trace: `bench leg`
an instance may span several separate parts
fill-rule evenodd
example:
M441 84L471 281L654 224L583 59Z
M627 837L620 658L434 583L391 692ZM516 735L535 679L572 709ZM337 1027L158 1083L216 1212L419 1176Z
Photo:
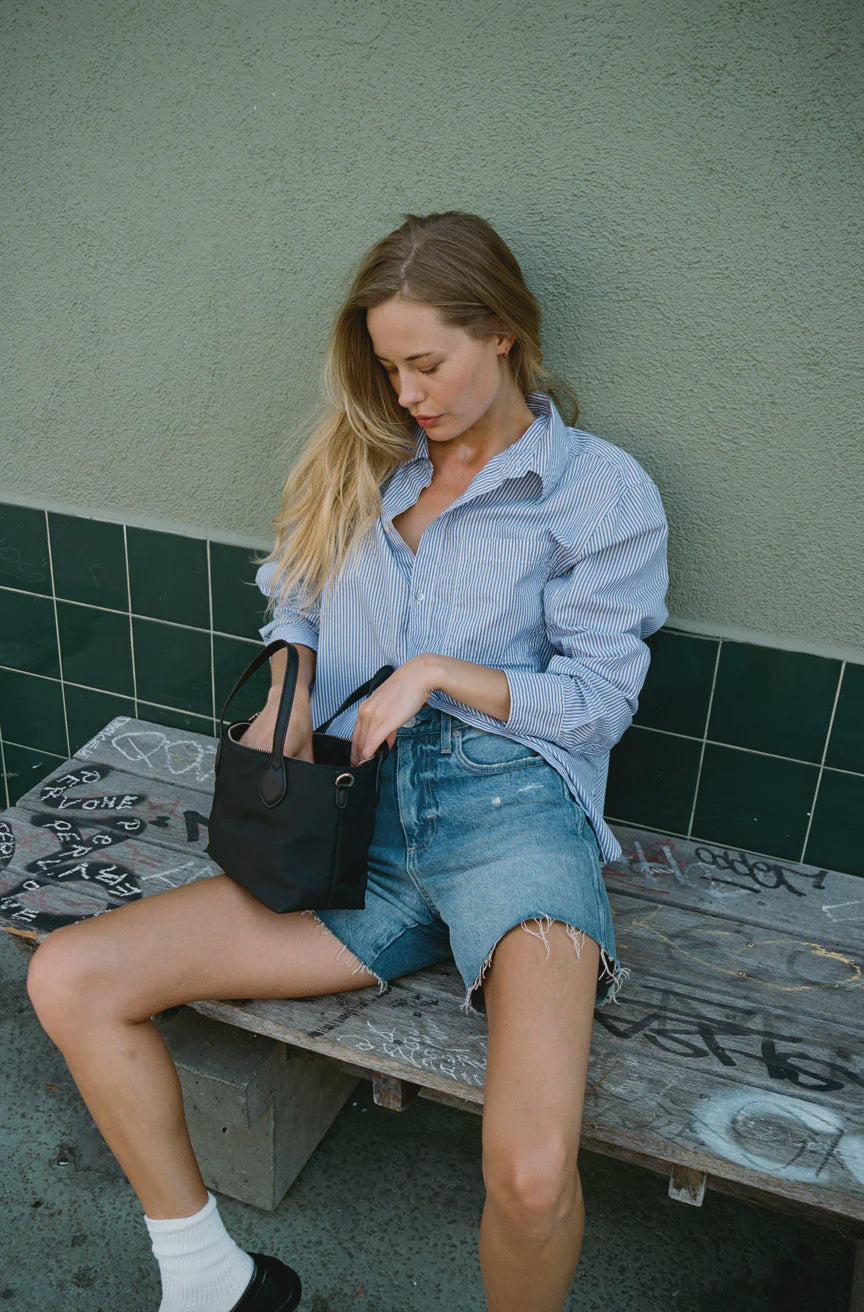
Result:
M191 1141L207 1188L271 1212L276 1208L357 1085L360 1078L339 1071L324 1061L287 1047L280 1042L212 1020L186 1007L166 1019L155 1018L178 1070Z
M703 1202L707 1183L707 1175L695 1169L676 1165L671 1170L668 1188L668 1194L670 1198L692 1205L701 1206Z
M851 1297L849 1307L849 1312L864 1312L864 1239L860 1239L855 1242L855 1256Z
M403 1111L415 1100L419 1093L419 1085L390 1075L374 1072L372 1081L373 1087L373 1099L375 1104L390 1110Z

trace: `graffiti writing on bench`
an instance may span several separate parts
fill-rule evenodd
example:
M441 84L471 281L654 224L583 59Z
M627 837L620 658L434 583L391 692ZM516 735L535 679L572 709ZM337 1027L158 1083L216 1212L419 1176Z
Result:
M107 857L109 850L142 834L148 825L142 817L131 813L133 807L147 800L143 795L125 793L69 797L69 789L83 786L91 789L111 774L111 767L93 765L73 770L49 780L40 790L40 800L47 810L29 817L30 830L50 833L57 842L56 850L34 857L23 866L27 876L0 896L0 912L17 923L27 923L47 930L109 909L113 905L142 897L139 880L128 867ZM7 866L15 853L15 839L12 827L3 821L0 830L0 868ZM94 895L102 897L107 905L93 912ZM59 813L70 811L85 813L74 817ZM95 812L100 818L88 819Z
M94 909L94 893L90 889L85 893L79 885L58 886L50 880L31 877L20 881L0 897L0 912L5 920L32 928L38 928L48 932L63 925L102 914L112 907L106 889L104 904Z
M78 752L79 757L86 758L111 749L122 759L131 763L134 774L158 776L164 771L171 777L184 776L212 788L216 744L210 738L197 741L198 735L184 734L174 738L168 729L127 729L129 717L117 717L111 724Z
M131 816L110 827L103 826L85 838L82 832L82 823L48 815L34 815L31 819L32 827L52 831L61 846L58 852L33 859L24 867L28 873L48 875L57 880L81 879L92 880L110 886L117 896L126 897L139 895L138 882L127 868L113 863L106 864L103 859L88 860L94 852L100 852L141 833L147 825L140 817Z
M829 871L786 866L773 859L758 858L740 849L717 848L704 844L696 844L681 861L677 858L672 840L645 844L634 840L632 849L624 848L624 859L610 864L604 869L611 875L626 879L636 875L657 893L669 891L657 886L658 882L668 881L670 877L676 883L693 887L706 882L717 897L780 891L799 898L806 897L808 892L823 889Z
M205 828L209 826L209 816L205 816L196 810L185 810L183 814L186 826L187 842L199 842L199 826L203 825Z
M131 794L100 795L80 797L69 797L68 790L74 786L95 784L102 781L110 772L110 768L92 767L71 772L52 780L41 788L40 797L42 804L57 810L71 809L88 811L101 810L128 810L147 799L141 795Z
M678 1057L692 1058L724 1067L755 1066L771 1080L816 1092L837 1092L849 1085L864 1089L864 1076L851 1067L852 1054L848 1048L840 1048L825 1057L806 1050L804 1039L794 1034L764 1027L760 1013L753 1011L751 1021L741 1018L741 1008L737 1008L737 1019L731 1019L713 1014L693 1004L686 996L671 989L664 989L661 999L639 1002L622 994L615 1018L607 1016L602 1009L595 1013L595 1022L616 1038L625 1039L641 1038L654 1049Z
M147 826L140 817L112 818L108 825L84 821L76 821L50 814L36 814L29 819L33 829L51 832L58 841L59 850L33 859L24 866L27 876L0 898L0 911L12 920L50 930L59 926L109 909L109 904L141 898L139 881L129 868L119 863L106 860L102 853L140 833ZM93 912L93 892L85 895L81 889L82 883L103 895L107 905ZM58 885L69 889L68 893L58 894ZM84 834L85 825L92 831Z
M15 853L15 840L14 833L8 822L4 820L0 820L0 869L4 868L8 865Z
M182 809L184 802L172 797L152 804L147 794L127 792L98 793L97 785L109 789L116 768L95 762L82 765L73 762L68 769L46 781L37 791L43 810L29 816L18 845L16 870L0 885L0 912L6 920L50 929L104 912L123 902L140 898L145 884L149 893L156 885L172 889L182 875L183 882L207 876L211 871L195 858L172 864L181 843L201 846L203 827L205 840L209 817L195 808ZM139 839L148 829L165 835L170 845L143 848L135 841L128 866L113 859L118 845ZM17 851L14 828L4 821L0 823L0 871L7 867ZM139 811L152 805L166 812L144 818ZM45 851L45 838L54 839L53 850Z

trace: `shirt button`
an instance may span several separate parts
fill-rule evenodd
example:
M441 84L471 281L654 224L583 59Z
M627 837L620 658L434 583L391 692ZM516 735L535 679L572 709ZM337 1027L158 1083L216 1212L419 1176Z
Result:
M422 602L425 598L423 593L418 593L417 596L417 600Z

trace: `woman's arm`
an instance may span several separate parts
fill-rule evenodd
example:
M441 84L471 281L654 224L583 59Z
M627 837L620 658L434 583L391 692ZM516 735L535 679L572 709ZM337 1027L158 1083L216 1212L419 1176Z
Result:
M452 699L502 721L506 723L510 713L510 692L508 678L503 671L453 657L433 654L428 654L426 658L430 665L430 691L440 691Z
M301 684L307 693L314 682L317 654L314 649L299 643L294 643L299 659L297 690L301 691ZM287 648L283 648L270 658L271 678L271 686L268 701L275 697L277 706L287 667Z
M284 754L313 762L310 689L315 677L319 606L309 615L301 615L293 605L284 603L277 606L273 619L259 631L265 644L281 637L296 648L299 659L299 667L290 720L283 747ZM264 706L242 738L243 744L261 750L270 750L287 666L287 649L283 648L271 657L271 686ZM261 565L256 574L256 582L263 595L269 596L271 580L277 566L271 561Z
M617 505L602 518L569 567L547 581L542 592L546 629L554 652L544 671L507 670L512 705L506 723L517 732L556 742L570 752L599 753L612 749L632 722L651 656L644 639L659 629L669 616L664 599L669 582L666 555L668 527L657 487L647 477L638 485L627 486Z
M668 527L657 487L647 480L641 485L627 488L616 506L596 526L590 538L568 568L545 583L543 594L544 618L554 654L543 671L512 669L501 671L446 656L426 655L431 665L430 686L461 702L496 718L519 734L547 739L575 752L602 752L613 748L633 719L651 655L644 639L662 626L669 614L664 599L668 584L666 552Z
M314 762L310 693L310 686L314 679L317 652L301 644L293 644L296 648L299 659L299 668L289 722L283 746L283 755ZM271 657L271 686L264 706L240 739L243 745L263 751L271 749L283 684L287 667L287 649L282 648Z

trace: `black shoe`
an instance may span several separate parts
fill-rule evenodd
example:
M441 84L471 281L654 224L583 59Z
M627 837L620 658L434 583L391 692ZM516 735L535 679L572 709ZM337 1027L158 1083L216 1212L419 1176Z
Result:
M249 1253L256 1265L249 1286L230 1312L292 1312L299 1305L301 1294L301 1282L298 1273L275 1257L256 1253Z

